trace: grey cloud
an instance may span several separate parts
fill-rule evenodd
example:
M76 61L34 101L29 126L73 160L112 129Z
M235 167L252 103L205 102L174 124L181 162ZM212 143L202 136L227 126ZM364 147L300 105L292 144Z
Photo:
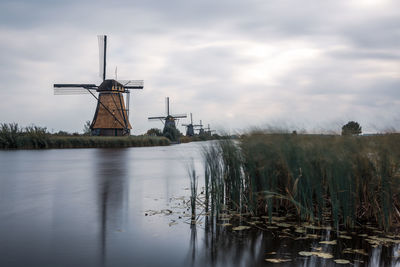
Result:
M105 33L110 35L108 75L112 77L116 64L121 78L145 79L145 91L132 93L134 133L141 133L156 125L147 123L147 116L164 111L164 96L172 96L174 112L193 112L196 118L232 129L244 128L250 125L283 121L290 124L294 121L303 128L315 129L338 120L357 119L367 126L377 120L381 125L393 123L399 118L399 68L394 66L400 55L399 47L400 5L393 1L388 5L389 11L368 9L365 13L337 1L303 1L299 4L289 1L164 1L45 1L1 1L0 6L1 59L0 111L5 121L38 122L51 128L80 131L85 120L93 116L94 102L85 97L56 97L52 95L51 82L99 82L97 75L97 43L95 35ZM274 71L271 67L261 70L273 57L261 54L249 56L247 52L253 46L274 48L275 57L293 49L291 42L317 51L316 56L300 58L296 61L287 58L286 66L270 81L262 76L263 71ZM257 78L245 76L249 69L257 71L261 67Z

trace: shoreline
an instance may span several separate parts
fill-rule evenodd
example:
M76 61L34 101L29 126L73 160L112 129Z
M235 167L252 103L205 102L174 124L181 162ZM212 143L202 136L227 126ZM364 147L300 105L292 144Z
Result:
M0 144L0 150L29 150L52 149L63 149L86 148L115 148L138 147L165 146L169 146L171 143L167 138L163 137L141 136L117 137L101 136L48 136L34 137L22 135L9 140L6 144Z

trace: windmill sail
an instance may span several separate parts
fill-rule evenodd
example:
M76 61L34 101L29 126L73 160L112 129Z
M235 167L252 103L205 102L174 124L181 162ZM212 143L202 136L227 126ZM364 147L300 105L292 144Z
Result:
M89 90L91 90L95 91L98 87L94 84L54 84L54 95L66 95L85 94L90 94Z
M99 75L103 80L104 81L106 77L106 52L107 40L107 36L105 35L98 35L99 53Z
M120 83L127 89L143 89L144 85L144 81L142 80L116 80Z
M187 114L171 114L172 117L177 118L187 118Z

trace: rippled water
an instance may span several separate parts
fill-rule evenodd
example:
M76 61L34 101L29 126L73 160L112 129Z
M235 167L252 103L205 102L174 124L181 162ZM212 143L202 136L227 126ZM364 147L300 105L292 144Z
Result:
M318 240L306 240L298 241L288 238L279 238L276 233L258 230L248 230L244 232L234 232L228 227L222 227L205 218L197 225L190 225L184 200L190 195L187 165L193 160L197 170L201 170L201 155L199 151L204 143L191 143L166 147L111 149L85 149L0 151L0 266L270 266L264 259L271 257L286 257L293 260L281 265L308 266L335 265L333 260L299 256L297 252L318 245ZM398 265L396 258L398 247L379 247L368 251L368 256L354 255L350 257L354 265ZM335 253L347 247L363 246L361 239L342 241L338 246L326 248Z

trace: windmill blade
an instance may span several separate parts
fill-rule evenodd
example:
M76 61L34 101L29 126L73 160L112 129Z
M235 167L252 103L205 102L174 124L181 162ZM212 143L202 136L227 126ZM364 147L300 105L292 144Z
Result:
M118 80L116 81L120 83L127 89L143 89L144 85L144 81L142 80Z
M54 95L77 95L90 94L89 90L93 91L91 92L94 93L97 91L94 89L76 88L54 88Z
M166 97L165 102L166 100L165 104L166 102L165 106L166 108L166 112L167 116L171 115L169 113L169 97Z
M93 90L94 92L97 88L98 87L94 84L54 84L54 95L72 95L87 94L91 93L87 90Z
M107 36L105 35L98 35L99 53L99 75L103 80L104 81L106 77L106 54L107 40Z
M94 84L53 84L54 88L79 88L81 87L87 89L97 89L97 86Z
M177 114L175 115L170 115L174 118L187 118L187 114Z
M166 118L165 116L161 116L157 117L148 117L148 120L156 120L161 119L162 120Z
M125 107L127 115L127 119L129 122L129 118L130 104L130 91L128 90L126 90L126 105Z

